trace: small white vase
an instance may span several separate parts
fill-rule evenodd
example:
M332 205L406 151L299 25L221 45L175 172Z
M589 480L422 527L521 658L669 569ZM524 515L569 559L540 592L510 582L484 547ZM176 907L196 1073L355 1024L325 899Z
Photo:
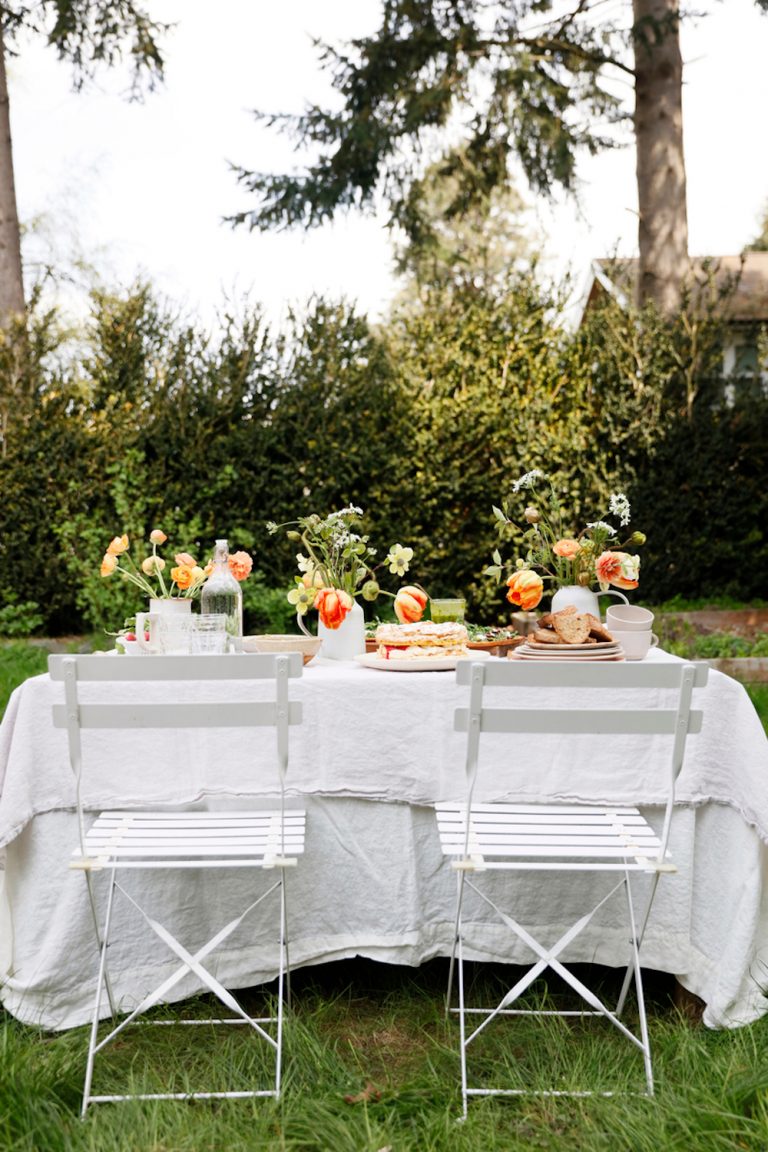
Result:
M590 613L600 619L600 610L598 596L613 596L628 604L626 596L622 593L612 589L596 592L587 587L579 586L564 586L554 593L551 603L551 611L556 612L570 605L574 605L579 613Z
M320 658L339 660L351 660L357 655L365 652L365 625L363 609L355 599L352 607L337 629L328 629L318 619L318 635L322 641L319 653Z
M164 599L150 599L149 604L149 613L153 615L163 614L166 615L171 614L175 615L190 614L192 607L192 600L188 598L166 598Z

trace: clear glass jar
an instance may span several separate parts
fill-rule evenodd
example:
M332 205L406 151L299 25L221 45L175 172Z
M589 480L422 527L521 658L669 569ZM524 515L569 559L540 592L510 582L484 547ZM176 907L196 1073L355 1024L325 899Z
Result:
M229 570L228 561L228 543L226 539L220 539L216 541L213 558L213 570L203 586L201 593L201 611L206 614L224 614L227 619L226 627L229 639L228 650L237 652L242 651L242 591L238 582Z

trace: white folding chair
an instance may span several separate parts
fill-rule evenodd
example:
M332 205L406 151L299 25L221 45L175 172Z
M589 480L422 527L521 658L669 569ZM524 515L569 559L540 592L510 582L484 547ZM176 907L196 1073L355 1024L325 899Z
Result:
M80 837L69 866L85 872L100 955L81 1116L90 1104L130 1099L170 1099L280 1097L284 993L289 981L284 868L295 865L304 848L305 811L286 807L284 786L288 760L289 727L301 723L301 704L289 699L288 681L302 673L302 657L298 652L281 655L243 654L133 658L98 655L51 656L49 662L50 676L64 685L64 703L53 705L54 725L67 730L70 760L76 779L76 798ZM87 763L89 748L84 732L107 729L262 728L275 728L276 740L273 763L254 763L253 769L261 784L280 796L279 806L257 810L103 811L88 828L82 800L84 771L98 773L98 763ZM197 1091L99 1095L92 1092L95 1056L149 1009L166 1001L169 994L189 972L233 1013L224 1019L187 1020L183 1023L246 1025L274 1051L274 1088L239 1091ZM259 894L249 889L248 905L193 953L141 905L118 872L135 870L218 869L223 883L229 869L252 869L273 873ZM208 968L213 955L252 912L274 894L278 978L276 1016L250 1016ZM178 968L152 991L120 1023L107 962L117 892L180 961ZM103 926L99 922L93 874L106 868L110 875ZM101 1041L98 1035L104 990L110 1003L114 1027ZM258 699L255 685L249 688L247 681L271 681L267 699ZM146 702L137 685L158 685L155 701ZM240 692L225 696L225 683L240 681ZM192 681L201 684L190 698Z
M470 1096L528 1094L532 1089L471 1087L468 1082L468 1049L490 1023L508 1015L604 1016L643 1053L647 1095L653 1095L653 1077L639 953L660 874L675 871L667 850L673 809L675 782L682 766L687 734L700 731L702 713L691 708L693 688L705 685L709 668L703 664L491 660L484 663L459 662L457 682L469 687L469 706L455 710L455 729L467 733L467 794L460 802L440 803L435 807L442 850L457 871L455 936L449 971L448 1009L457 973L460 1038L462 1109L465 1118ZM484 736L509 734L505 747L513 764L517 737L526 733L567 738L592 734L609 739L630 735L633 752L645 741L661 738L665 761L660 765L666 802L662 831L658 836L637 808L616 805L475 803L474 798ZM504 911L483 889L483 876L533 872L542 892L547 875L573 873L576 898L587 873L606 873L606 887L586 911L582 908L570 928L554 943L540 943L518 920L513 911ZM493 1008L467 1006L463 958L470 929L462 912L469 888L526 947L535 962ZM558 958L613 895L625 895L629 949L627 970L614 1012ZM560 976L590 1007L577 1012L510 1007L548 967ZM639 1037L620 1019L633 978L638 1008ZM631 881L632 873L650 874L650 889L639 915L635 910ZM519 768L529 774L537 770L529 741ZM590 1091L567 1092L554 1090L536 1091L540 1095L591 1095ZM652 744L651 753L655 758L660 745Z

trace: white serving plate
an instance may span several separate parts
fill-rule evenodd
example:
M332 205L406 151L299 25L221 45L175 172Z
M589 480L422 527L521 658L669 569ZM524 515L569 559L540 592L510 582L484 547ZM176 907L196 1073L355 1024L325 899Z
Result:
M442 671L454 670L460 660L482 661L491 658L489 653L484 651L475 651L469 656L447 656L443 658L430 658L403 660L392 660L381 657L374 653L359 654L354 657L355 661L365 667L378 670L403 672Z

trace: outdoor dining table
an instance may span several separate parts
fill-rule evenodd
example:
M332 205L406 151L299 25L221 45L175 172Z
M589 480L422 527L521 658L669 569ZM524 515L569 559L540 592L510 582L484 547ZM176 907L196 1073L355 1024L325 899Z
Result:
M290 733L289 800L307 808L307 850L288 878L290 960L295 967L357 956L414 966L451 952L455 875L440 853L433 803L463 793L465 737L453 730L453 711L465 698L451 671L388 672L351 662L314 659L290 691L303 702L303 723ZM678 787L670 850L679 871L663 878L643 946L643 965L669 973L705 1002L704 1021L714 1028L752 1022L768 1009L768 749L762 725L742 684L713 670L700 698L705 713L702 732L691 739ZM29 678L12 695L0 731L0 849L5 851L5 872L0 871L0 1001L23 1022L59 1030L86 1022L95 979L95 946L83 875L66 866L77 839L74 790L64 730L54 729L50 712L62 689L46 675ZM132 733L129 743L116 732L89 733L83 799L88 810L182 804L205 807L274 802L273 748L260 737L227 731L187 733L167 731ZM580 738L518 737L512 755L491 736L485 745L483 797L496 800L640 803L656 819L665 784L652 752L638 759L629 743L605 737L580 747ZM180 909L175 914L192 939L208 940L246 879L228 872L211 880L188 873L165 875ZM123 942L110 953L111 974L118 1002L127 1009L176 966L159 942L154 949L126 922ZM274 945L255 922L226 945L215 972L226 985L245 988L271 980L277 967ZM628 942L607 907L571 946L571 960L618 966L628 961ZM559 885L520 894L528 921L555 940L566 924L574 886L593 882L569 876ZM517 963L525 961L492 918L475 912L468 958ZM179 998L198 991L191 976L174 990ZM647 659L676 659L657 649ZM134 874L137 886L151 881Z

